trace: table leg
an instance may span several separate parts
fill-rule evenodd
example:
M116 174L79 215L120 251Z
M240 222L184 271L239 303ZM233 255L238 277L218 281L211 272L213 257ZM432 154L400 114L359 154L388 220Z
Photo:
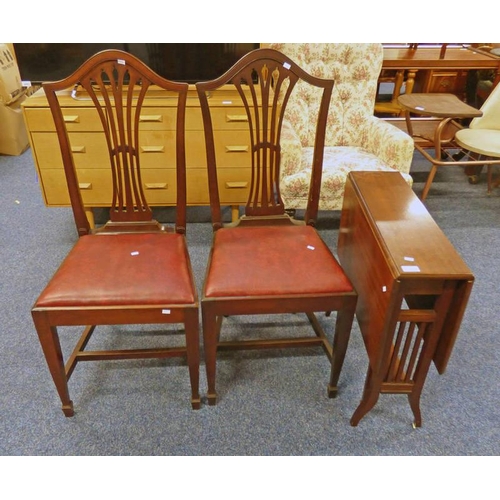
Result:
M362 399L360 403L351 418L350 422L351 426L357 426L360 420L374 407L378 400L380 392L380 383L375 382L372 369L369 366L366 378Z
M95 228L95 222L93 210L90 208L86 208L85 211L85 213L89 222L91 230Z
M239 205L232 205L231 208L231 217L233 223L239 219Z

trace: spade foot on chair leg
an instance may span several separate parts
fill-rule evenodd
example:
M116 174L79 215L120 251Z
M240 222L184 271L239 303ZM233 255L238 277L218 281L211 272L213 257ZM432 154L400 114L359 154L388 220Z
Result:
M211 406L215 406L217 401L217 394L215 393L210 393L208 394L207 395L207 400L209 405Z
M336 386L328 385L328 397L332 399L337 397L338 391L338 387Z
M74 412L73 403L74 402L70 401L69 404L65 405L62 406L62 410L64 414L66 417L70 417L74 416Z
M197 398L192 398L191 401L192 409L195 410L199 410L201 407L201 400L198 396Z

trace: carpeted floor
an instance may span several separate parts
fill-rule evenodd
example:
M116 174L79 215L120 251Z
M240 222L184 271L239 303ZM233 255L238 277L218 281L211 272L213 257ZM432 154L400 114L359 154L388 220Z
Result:
M498 333L498 285L500 229L500 189L487 198L485 181L472 186L459 168L442 169L437 176L425 205L475 274L476 281L448 369L441 377L432 366L421 399L423 427L412 429L412 415L405 396L383 395L374 409L354 429L348 422L360 399L368 363L358 328L354 327L337 398L333 400L327 398L328 361L321 351L279 352L245 352L220 355L218 366L219 404L214 407L202 406L201 411L191 411L187 368L182 360L94 363L79 365L71 380L70 389L76 413L72 419L64 418L29 315L32 303L77 237L69 208L46 208L42 201L30 150L18 157L0 156L0 261L1 265L0 350L0 456L53 455L200 455L407 456L498 455L500 451L499 407L500 403L500 337ZM211 235L207 209L189 209L188 241L198 285L202 283ZM269 333L284 328L300 331L306 322L299 315L283 317L277 326L268 318L227 318L223 334L264 330ZM327 243L335 250L340 213L323 213L319 227ZM415 192L420 193L429 167L416 155L413 169ZM132 340L133 334L120 335L111 326L103 331L104 342L115 345ZM157 337L155 330L139 332L141 339ZM321 318L331 333L333 319ZM201 369L201 390L205 391L204 365ZM62 334L64 348L68 348L70 335Z

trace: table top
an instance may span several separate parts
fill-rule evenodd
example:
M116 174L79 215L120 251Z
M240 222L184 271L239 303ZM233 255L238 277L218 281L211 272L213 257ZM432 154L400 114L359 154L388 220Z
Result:
M448 118L472 118L482 116L482 112L460 100L456 95L445 93L411 93L399 96L398 101L402 108L413 113L423 116L428 116Z
M446 277L450 279L474 279L471 271L420 200L408 185L399 172L354 171L348 175L365 209L365 213L369 215L369 222L382 244L381 248L395 279L421 279Z
M383 69L437 69L441 68L456 69L478 69L495 68L499 67L499 58L489 53L482 52L467 48L447 48L444 57L440 58L440 48L434 48L420 47L416 49L404 48L390 48L384 47L384 52Z

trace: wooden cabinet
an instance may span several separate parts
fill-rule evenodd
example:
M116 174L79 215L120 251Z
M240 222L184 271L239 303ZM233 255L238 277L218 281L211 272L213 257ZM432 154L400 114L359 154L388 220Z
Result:
M68 126L77 173L86 208L107 207L111 198L111 185L110 174L107 168L107 150L99 119L89 100L82 94L69 93L64 98L64 116ZM219 132L216 146L220 170L219 177L221 201L236 208L247 201L250 178L250 141L245 111L235 92L230 90L222 90L211 96L211 104L214 108L214 129ZM174 138L175 124L175 110L167 95L158 90L145 104L141 117L141 150L140 154L144 188L152 206L167 206L175 202L175 157L165 145ZM51 113L42 88L24 102L23 108L34 160L44 201L47 206L53 207L70 205L57 137ZM204 136L198 98L194 88L189 92L186 122L187 197L189 205L209 205Z
M468 70L456 70L452 69L448 70L441 70L437 69L435 70L421 71L417 73L413 90L413 92L430 93L450 93L455 95L465 101L466 95L466 89Z

